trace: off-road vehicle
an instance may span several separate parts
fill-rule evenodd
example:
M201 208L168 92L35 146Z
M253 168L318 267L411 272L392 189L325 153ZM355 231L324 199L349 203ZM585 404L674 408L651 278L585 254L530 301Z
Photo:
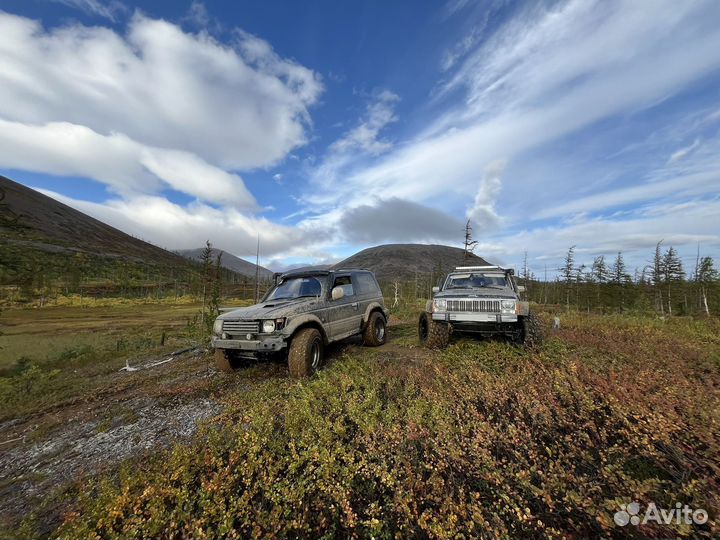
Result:
M467 333L483 336L499 336L508 338L517 343L534 344L543 339L536 319L529 309L529 303L520 299L520 293L524 292L524 287L516 285L514 278L514 271L496 266L468 266L457 268L446 276L438 287L433 287L434 298L426 303L426 311L420 315L418 328L421 342L431 348L444 348L448 343L452 332Z
M324 348L330 343L361 334L364 345L376 347L385 343L388 314L380 288L372 272L361 269L295 271L275 276L275 283L258 304L225 312L216 319L211 340L217 367L223 371L230 372L247 360L270 355L286 355L291 375L295 377L308 376L322 364Z

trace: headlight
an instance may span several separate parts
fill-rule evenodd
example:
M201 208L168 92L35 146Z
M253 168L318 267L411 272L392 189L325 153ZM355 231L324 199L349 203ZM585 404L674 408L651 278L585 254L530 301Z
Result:
M502 300L501 303L503 309L508 310L514 310L515 308L515 301L513 300Z
M445 311L447 307L447 300L445 299L434 299L433 302L434 311Z
M213 325L213 333L217 335L221 334L222 332L223 319L216 319Z
M273 320L265 320L262 325L262 329L264 333L270 333L274 331L275 329L275 321Z

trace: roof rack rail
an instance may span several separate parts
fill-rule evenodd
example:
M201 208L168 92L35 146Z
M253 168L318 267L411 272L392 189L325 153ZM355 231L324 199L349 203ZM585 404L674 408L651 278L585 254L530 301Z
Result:
M457 271L461 271L484 270L496 270L505 272L509 272L510 274L514 274L514 269L506 268L494 265L487 265L483 266L459 266L454 269Z
M457 270L483 270L496 269L503 270L503 268L499 266L493 265L486 265L482 266L459 266L454 269Z

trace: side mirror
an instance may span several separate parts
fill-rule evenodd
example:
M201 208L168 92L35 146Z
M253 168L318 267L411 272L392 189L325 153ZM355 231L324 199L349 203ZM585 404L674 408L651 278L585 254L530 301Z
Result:
M517 286L517 291L520 293L525 292L526 288L524 287L526 286L521 285Z
M432 292L434 293L438 293L440 290L441 289L437 286L433 286L435 287L432 287Z
M332 289L331 296L332 296L332 300L339 300L343 298L344 296L344 290L341 286L337 286Z

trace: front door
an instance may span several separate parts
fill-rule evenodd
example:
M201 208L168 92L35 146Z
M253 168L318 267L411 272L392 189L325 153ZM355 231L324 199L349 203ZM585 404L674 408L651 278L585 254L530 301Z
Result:
M350 274L335 274L333 284L330 290L338 286L343 288L344 294L343 298L336 300L329 299L329 316L332 338L333 340L342 339L358 332L360 327L362 314L359 308L358 300L354 290L352 279Z

